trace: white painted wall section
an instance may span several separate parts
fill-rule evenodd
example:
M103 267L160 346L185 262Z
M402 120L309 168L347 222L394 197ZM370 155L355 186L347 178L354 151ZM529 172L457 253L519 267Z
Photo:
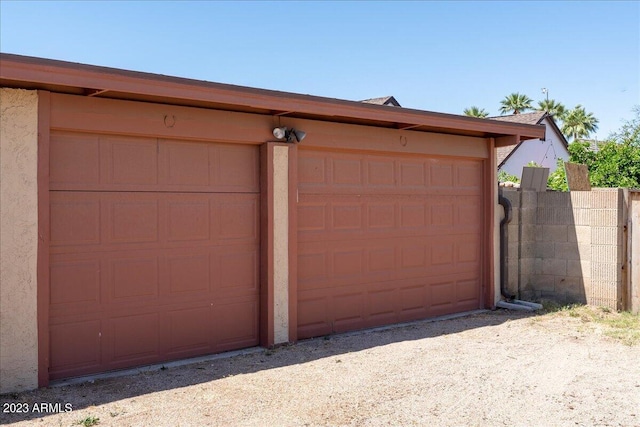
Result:
M542 122L546 127L546 135L545 140L535 139L524 141L509 157L499 170L521 178L522 172L522 167L533 161L543 167L548 167L551 174L557 167L557 159L561 158L565 161L568 161L569 155L567 148L564 144L562 135L557 132L553 126L548 123L548 119L545 118Z

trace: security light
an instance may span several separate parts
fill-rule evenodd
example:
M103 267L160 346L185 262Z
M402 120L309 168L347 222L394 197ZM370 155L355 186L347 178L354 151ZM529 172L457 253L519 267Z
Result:
M281 139L285 138L286 134L286 128L277 127L273 129L273 133L274 137L278 139Z
M306 137L306 133L303 131L293 129L289 129L286 127L277 127L273 129L273 134L275 138L280 139L284 139L288 142L293 142L298 143L302 141Z

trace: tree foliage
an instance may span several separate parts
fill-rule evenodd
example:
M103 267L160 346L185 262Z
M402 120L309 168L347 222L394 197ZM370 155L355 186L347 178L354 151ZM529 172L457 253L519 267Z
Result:
M514 114L518 114L528 110L532 109L532 104L533 100L527 96L523 94L517 93L512 93L499 102L501 103L500 112L502 114L506 114L510 112Z
M640 188L640 107L634 107L635 118L625 122L620 131L612 134L609 140L600 144L598 152L591 150L589 142L581 141L572 142L569 146L570 162L585 164L589 171L589 177L592 187L615 187ZM559 159L558 168L549 176L548 187L552 189L566 191L567 187L565 171L562 159Z
M518 183L520 182L520 178L516 175L512 175L505 171L499 171L498 176L498 182L509 182Z
M575 108L567 112L563 120L562 130L563 134L574 141L576 141L581 138L587 138L590 134L598 129L598 119L596 119L592 113L587 113L583 106L577 105Z
M554 116L554 119L564 120L564 118L567 112L566 107L562 103L558 102L553 99L544 99L546 100L539 101L536 110L545 112L549 114Z
M547 187L552 190L561 191L568 191L568 187L566 177L566 173L564 167L564 161L562 158L558 158L557 163L557 167L554 172L550 173L548 178Z
M477 107L478 106L471 106L471 107L464 110L463 114L467 116L481 118L486 118L489 114L485 109Z
M536 107L532 106L534 101L525 94L514 92L504 97L500 102L500 106L499 110L501 115L512 114L519 114L530 110L543 111L552 116L566 138L571 141L587 138L594 132L598 130L598 125L599 121L591 112L587 112L583 106L579 104L574 108L569 110L565 105L560 102L553 99L545 99L538 101ZM463 114L467 116L484 118L489 116L489 112L483 108L472 106L463 110Z
M633 109L635 116L633 119L624 122L623 126L621 127L620 131L613 133L610 138L614 140L619 143L623 144L627 143L635 146L640 147L640 105L636 105Z

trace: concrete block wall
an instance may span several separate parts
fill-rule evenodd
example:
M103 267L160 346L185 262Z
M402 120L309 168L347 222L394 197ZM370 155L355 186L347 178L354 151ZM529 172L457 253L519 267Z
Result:
M623 273L625 208L624 203L624 189L597 189L587 192L536 192L502 188L502 195L509 199L513 208L512 222L507 226L508 240L508 258L507 262L508 290L522 299L529 300L551 299L560 303L578 302L618 309L623 308Z

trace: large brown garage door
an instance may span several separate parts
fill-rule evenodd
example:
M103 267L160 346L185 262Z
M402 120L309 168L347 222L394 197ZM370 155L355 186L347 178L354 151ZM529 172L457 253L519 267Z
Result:
M305 150L299 149L298 266L298 335L302 338L476 309L481 305L482 180L482 163L478 160L454 158L432 158L424 156L374 155L361 153Z
M258 341L259 192L258 151L256 146L208 143L59 132L51 132L50 153L50 378L55 379L211 353L256 345Z

